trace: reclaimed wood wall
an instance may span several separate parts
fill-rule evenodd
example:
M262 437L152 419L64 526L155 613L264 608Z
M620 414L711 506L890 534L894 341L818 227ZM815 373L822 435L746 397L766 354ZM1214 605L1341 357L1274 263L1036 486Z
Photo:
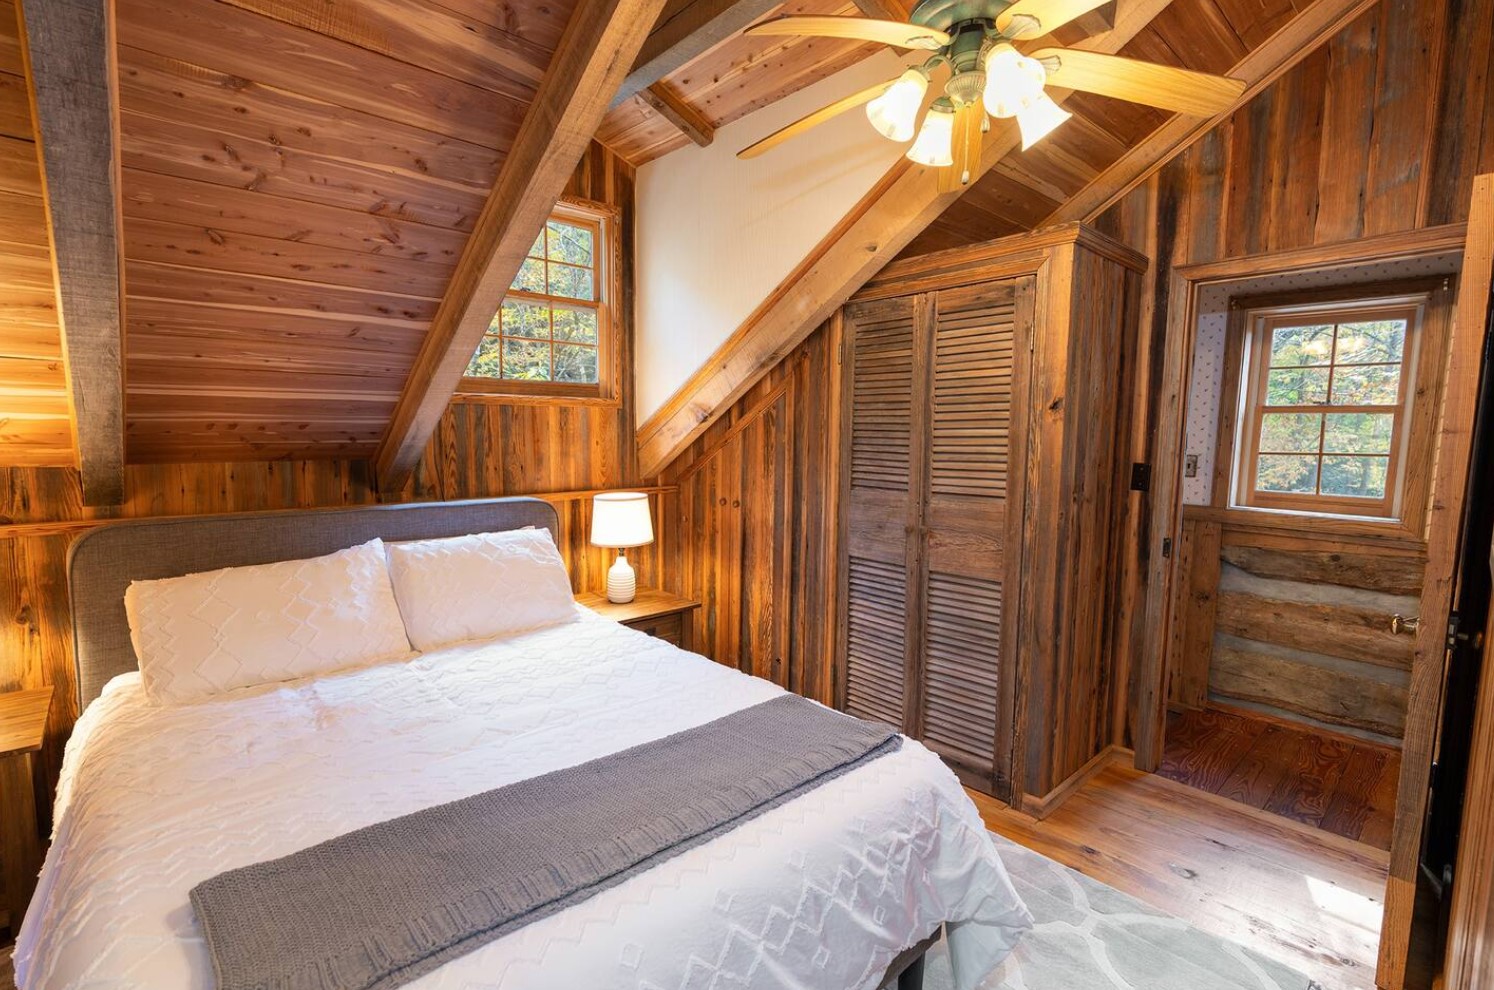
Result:
M1466 220L1473 176L1494 168L1494 92L1489 53L1494 46L1494 0L1384 0L1098 218L1097 226L1153 258L1143 310L1138 373L1130 383L1135 392L1131 460L1150 463L1155 447L1163 350L1171 308L1183 303L1169 295L1173 267L1218 262L1307 247L1324 248L1370 236L1407 232ZM1143 581L1152 548L1149 496L1132 495L1130 550L1122 563L1126 622L1118 630L1117 662L1129 668L1141 641ZM1183 588L1190 650L1213 639L1196 625L1215 606L1207 597L1211 563L1191 572L1193 602ZM1208 681L1188 674L1175 675L1169 688L1197 701ZM1324 548L1329 553L1356 553L1364 549L1345 544ZM1118 713L1116 725L1134 728L1130 713ZM1305 526L1288 539L1319 536ZM1204 529L1193 531L1192 539L1215 539ZM1177 625L1169 631L1175 644L1185 633Z
M671 499L678 509L664 520L672 529L663 568L666 588L702 601L694 617L696 651L827 704L835 704L837 584L836 543L840 453L841 326L838 318L819 328L662 473L660 482L679 487Z
M0 656L0 691L51 684L56 688L39 775L40 806L48 807L64 743L77 716L65 576L66 554L72 538L96 520L357 505L377 502L367 462L359 460L301 460L127 465L124 504L104 510L82 506L76 471L70 468L0 468ZM591 490L639 486L633 440L631 394L615 404L583 406L459 398L449 406L411 484L392 500L428 500L542 494L554 501L560 516L560 544L578 590L603 590L611 554L588 545ZM577 169L566 193L623 208L624 259L631 259L632 169L596 144ZM630 555L644 586L659 584L659 565L670 533L662 524L669 493L655 498L661 542ZM623 371L631 378L631 267L627 267L617 311L625 317Z

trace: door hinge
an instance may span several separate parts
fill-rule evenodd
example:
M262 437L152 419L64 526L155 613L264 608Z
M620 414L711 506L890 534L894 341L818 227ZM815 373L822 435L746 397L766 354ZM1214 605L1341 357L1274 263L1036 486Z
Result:
M1131 466L1130 483L1130 490L1140 492L1146 492L1150 490L1151 474L1151 465L1140 462L1134 462Z
M1165 537L1162 542L1162 555L1164 559L1169 559L1172 555L1172 538L1168 537Z

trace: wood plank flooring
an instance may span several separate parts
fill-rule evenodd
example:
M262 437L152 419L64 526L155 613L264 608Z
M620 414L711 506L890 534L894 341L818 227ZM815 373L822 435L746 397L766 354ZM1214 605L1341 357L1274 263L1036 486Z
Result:
M1041 822L1002 806L990 797L970 792L990 829L1216 935L1238 942L1300 970L1327 990L1372 990L1388 856L1378 849L1123 765L1111 764L1089 780L1049 817Z
M1299 728L1279 720L1213 708L1170 712L1164 751L1158 773L1179 783L1380 848L1388 850L1400 763L1399 752L1383 746Z

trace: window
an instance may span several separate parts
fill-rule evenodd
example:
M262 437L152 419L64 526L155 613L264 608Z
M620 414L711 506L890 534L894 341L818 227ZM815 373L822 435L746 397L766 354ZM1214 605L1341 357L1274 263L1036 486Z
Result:
M1398 515L1409 426L1416 391L1414 366L1428 296L1422 295L1252 309L1246 313L1234 479L1233 501L1236 506L1352 516L1394 518Z
M611 398L615 349L608 307L611 216L568 204L558 207L536 239L471 360L463 380L462 391L502 395L547 396L562 399Z

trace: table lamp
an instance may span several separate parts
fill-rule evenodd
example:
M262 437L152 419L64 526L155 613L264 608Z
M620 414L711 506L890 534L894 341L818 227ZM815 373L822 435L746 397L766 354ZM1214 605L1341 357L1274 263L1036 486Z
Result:
M654 537L647 493L639 492L607 492L594 496L590 541L594 546L618 549L617 559L608 572L607 597L613 603L628 603L634 599L636 592L636 575L625 554L625 549L653 543Z

